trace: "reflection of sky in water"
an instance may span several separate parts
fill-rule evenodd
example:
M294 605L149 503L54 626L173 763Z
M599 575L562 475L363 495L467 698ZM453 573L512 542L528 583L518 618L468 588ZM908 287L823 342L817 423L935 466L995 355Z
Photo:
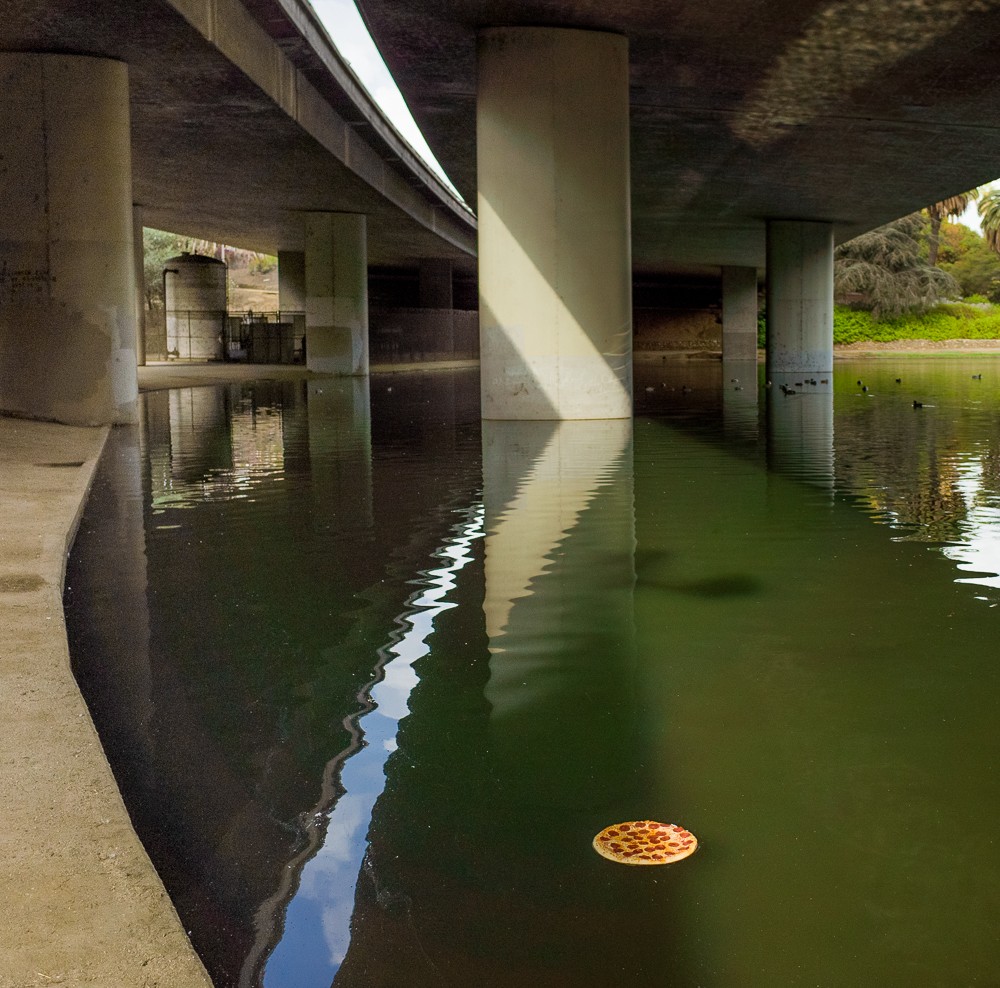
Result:
M455 536L433 555L442 564L425 572L417 581L424 586L411 597L388 644L379 649L377 682L368 692L375 706L357 720L362 746L343 762L340 779L343 793L330 810L317 815L316 826L326 825L325 838L316 854L304 865L297 890L286 910L283 935L266 964L262 983L268 988L309 988L330 985L347 953L356 886L367 848L367 833L375 803L385 786L384 766L391 752L395 751L398 722L408 714L409 695L419 681L412 664L430 652L427 640L433 631L436 616L457 605L447 600L447 593L456 586L455 575L471 561L470 545L483 535L483 510L480 506L463 511L464 519L454 528Z
M954 581L1000 590L1000 494L991 489L980 458L975 455L952 462L955 478L951 493L958 496L958 502L951 504L950 530L947 536L936 536L932 533L920 534L917 538L936 542L943 537L949 540L944 544L935 544L934 549L956 564L961 573L973 574ZM912 519L889 507L883 507L873 512L873 517L894 527L909 529L919 524ZM996 606L1000 601L981 595L980 600L991 601L990 606ZM900 539L909 542L915 535L909 533Z
M1000 589L1000 501L996 493L986 489L981 460L973 459L962 463L957 487L967 506L966 516L959 524L962 541L941 547L945 556L958 564L958 570L976 575L960 579L955 582L974 584L993 589ZM990 606L997 606L995 600Z

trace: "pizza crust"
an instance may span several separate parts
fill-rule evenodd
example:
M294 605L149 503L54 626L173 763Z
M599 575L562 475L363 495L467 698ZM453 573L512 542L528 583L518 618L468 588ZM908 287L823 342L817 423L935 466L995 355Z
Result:
M699 843L693 834L676 824L665 824L654 821L643 820L620 823L605 828L594 837L593 847L601 856L618 863L633 865L659 865L682 860L695 852Z

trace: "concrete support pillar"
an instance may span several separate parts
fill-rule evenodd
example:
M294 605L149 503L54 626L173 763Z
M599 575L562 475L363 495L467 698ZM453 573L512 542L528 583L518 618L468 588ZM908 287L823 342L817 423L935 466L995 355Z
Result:
M133 255L135 268L136 290L136 361L138 366L146 366L146 334L145 315L146 311L143 226L142 215L142 206L133 204Z
M479 33L478 51L477 134L482 412L485 419L611 419L632 416L631 342L632 338L627 40L623 36L574 29L496 28Z
M137 422L136 317L137 310L131 177L128 77L125 64L107 59L72 55L0 53L0 160L3 164L3 192L0 196L0 411L76 424Z
M767 375L776 387L785 384L790 386L806 377L821 375L832 381L833 349L833 231L831 223L799 221L773 220L767 223Z
M307 368L314 371L342 375L365 375L369 372L366 219L364 215L341 213L311 213L306 216L305 258Z
M419 304L421 308L453 309L452 262L448 259L430 258L419 261Z
M304 312L306 308L306 274L305 253L301 251L278 251L278 277L279 309L283 312Z
M751 267L724 266L722 270L723 320L723 359L727 361L755 361L757 353L757 282L756 269Z

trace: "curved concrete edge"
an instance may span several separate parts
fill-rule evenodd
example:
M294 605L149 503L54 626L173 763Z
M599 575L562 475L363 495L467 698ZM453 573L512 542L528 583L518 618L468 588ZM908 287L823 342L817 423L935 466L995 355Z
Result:
M0 417L0 775L4 790L0 808L0 988L61 984L113 988L210 988L211 984L146 853L134 831L89 714L71 671L62 604L66 559L109 431Z

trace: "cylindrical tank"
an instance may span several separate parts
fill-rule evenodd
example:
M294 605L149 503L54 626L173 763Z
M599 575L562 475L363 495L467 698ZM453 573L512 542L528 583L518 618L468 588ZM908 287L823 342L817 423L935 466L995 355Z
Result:
M227 267L223 262L211 257L185 253L166 262L163 270L168 354L179 358L209 360L222 359L224 355L224 333L227 308Z

